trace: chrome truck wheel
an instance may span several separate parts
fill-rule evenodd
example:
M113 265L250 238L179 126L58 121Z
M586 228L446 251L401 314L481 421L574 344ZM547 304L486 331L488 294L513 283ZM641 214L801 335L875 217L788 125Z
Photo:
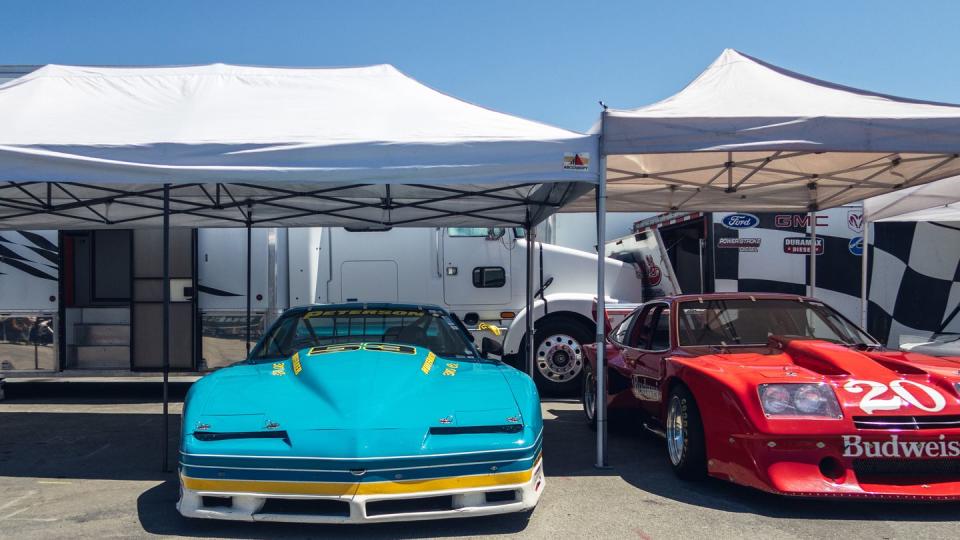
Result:
M574 317L561 314L555 314L537 322L533 345L534 359L533 377L541 393L559 396L575 396L580 394L586 359L582 345L593 340L592 329L584 322ZM525 343L520 350L520 369L526 369Z
M583 366L583 354L581 342L568 334L555 334L547 337L538 346L535 357L538 370L541 375L549 381L560 383L573 380L581 373Z

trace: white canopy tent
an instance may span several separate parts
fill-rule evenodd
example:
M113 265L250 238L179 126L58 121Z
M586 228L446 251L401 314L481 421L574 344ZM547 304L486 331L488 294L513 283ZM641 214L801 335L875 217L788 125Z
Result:
M900 98L834 84L795 73L729 49L692 82L676 95L643 108L605 110L596 129L601 133L601 180L598 200L612 211L815 211L960 174L960 106ZM606 416L604 400L598 399L597 466L606 464ZM815 220L811 220L810 290L815 292ZM589 211L593 200L582 198L563 211ZM598 356L603 357L603 330L597 325ZM597 376L597 396L604 395L604 376Z
M340 69L292 69L215 65L210 66L125 68L46 66L0 86L0 229L132 227L164 227L164 296L163 327L164 419L167 413L167 376L169 369L169 227L247 227L247 346L250 342L250 228L281 226L347 226L367 228L402 226L523 226L532 234L533 226L598 183L597 136L579 134L475 106L430 89L387 65ZM527 307L533 306L533 241L527 241ZM527 318L527 354L533 355L533 318ZM163 464L167 468L167 424L164 420Z
M584 193L583 184L597 183L597 167L588 160L596 151L596 138L474 106L429 88L386 65L338 69L284 69L216 64L190 67L114 68L48 65L0 87L0 188L0 228L158 226L161 221L161 186L171 183L172 226L233 226L332 225L374 226L480 224L522 225L539 222L570 198ZM253 219L246 214L247 203L256 206Z
M867 220L872 222L895 221L960 221L960 176L943 179L938 181L893 192L864 200L864 214Z

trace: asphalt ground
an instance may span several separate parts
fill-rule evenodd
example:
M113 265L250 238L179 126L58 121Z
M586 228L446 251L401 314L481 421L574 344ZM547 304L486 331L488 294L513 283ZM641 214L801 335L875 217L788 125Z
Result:
M7 382L7 400L0 403L0 538L86 538L168 536L231 538L343 538L498 537L510 535L527 538L772 538L908 539L960 537L960 504L879 503L838 500L796 500L767 495L719 481L688 483L677 480L666 465L662 440L622 422L610 434L610 469L593 468L595 439L584 423L577 401L544 401L545 433L544 456L548 483L539 505L531 515L511 515L412 523L334 526L264 523L242 523L184 519L175 510L178 488L175 474L161 472L162 426L159 384L139 382ZM169 445L172 468L175 457L180 405L189 383L173 384Z

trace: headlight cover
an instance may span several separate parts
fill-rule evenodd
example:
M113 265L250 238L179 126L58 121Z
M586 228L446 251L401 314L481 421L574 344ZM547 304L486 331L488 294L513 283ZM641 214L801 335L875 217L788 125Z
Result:
M842 418L842 413L836 396L832 388L824 383L778 383L774 384L762 384L757 387L762 408L767 417L805 417Z

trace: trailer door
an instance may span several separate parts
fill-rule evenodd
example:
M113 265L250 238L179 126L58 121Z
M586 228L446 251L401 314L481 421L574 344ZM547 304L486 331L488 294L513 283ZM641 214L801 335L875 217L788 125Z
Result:
M447 228L443 233L443 288L445 304L453 306L508 304L511 300L512 288L510 269L512 252L516 249L522 254L520 247L513 239L510 230L503 228Z

